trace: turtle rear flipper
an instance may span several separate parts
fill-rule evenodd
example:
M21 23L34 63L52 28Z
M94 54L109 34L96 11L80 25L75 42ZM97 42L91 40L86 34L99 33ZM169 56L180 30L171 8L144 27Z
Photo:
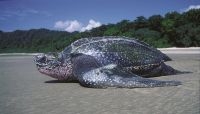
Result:
M142 72L141 71L141 76L146 78L159 76L174 75L179 74L192 73L188 71L180 71L175 69L170 66L165 64L166 63L161 62L159 66L152 68L154 69L150 69L146 71L144 72L146 73ZM138 74L140 74L139 72Z
M116 87L127 88L142 88L153 87L172 86L176 86L181 84L181 82L177 81L161 81L143 78L134 74L130 72L124 71L121 69L115 64L110 64L105 66L101 66L96 60L94 57L88 55L78 54L77 55L73 55L72 59L73 67L73 73L77 78L82 86L96 88Z
M120 69L116 68L112 69L105 69L104 67L100 67L100 68L93 69L79 76L80 78L79 77L80 84L86 87L99 88L113 87L126 88L146 88L155 87L172 86L176 86L181 84L181 82L177 81L162 81L150 79L140 77L134 74L125 72L121 72Z

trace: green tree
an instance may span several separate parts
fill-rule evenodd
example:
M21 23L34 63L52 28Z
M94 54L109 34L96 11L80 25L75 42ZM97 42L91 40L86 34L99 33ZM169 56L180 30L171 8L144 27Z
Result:
M187 23L191 23L191 22L197 25L199 25L200 23L200 9L194 9L190 10L188 12L184 12L183 15L183 16L187 22Z
M166 18L165 17L161 23L162 27L161 25L163 37L165 34L167 37L168 39L169 37L169 41L171 45L175 45L177 44L173 41L176 41L177 33L176 35L175 26L175 21L172 19Z
M176 30L179 37L176 39L177 45L177 46L182 47L197 46L199 46L200 42L200 26L196 26L195 24L191 23L184 25L177 28Z
M129 23L131 22L128 20L124 20L120 21L120 22L116 24L116 28L119 28L121 34L122 33L128 31L130 28Z
M94 37L95 36L103 36L105 31L107 30L107 26L106 25L102 25L102 26L95 28L94 28L90 31L92 36Z
M104 36L116 36L120 34L121 34L120 30L117 26L113 25L108 25L108 27L106 31L104 32Z
M152 15L154 16L150 16L148 19L148 24L149 28L153 30L158 31L160 32L161 30L161 25L163 18L161 15Z
M168 45L168 41L167 39L163 39L161 38L161 34L159 32L152 30L151 30L147 28L143 28L141 29L137 29L139 30L135 31L135 36L141 40L155 47L166 47L170 46Z
M136 17L138 18L134 21L135 25L135 29L146 28L148 26L147 19L143 16L138 16L140 17Z

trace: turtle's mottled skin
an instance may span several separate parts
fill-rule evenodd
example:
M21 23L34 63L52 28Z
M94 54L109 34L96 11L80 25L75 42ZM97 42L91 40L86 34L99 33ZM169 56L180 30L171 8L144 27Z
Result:
M165 75L171 75L180 72L167 65L163 62L171 60L168 56L162 53L158 50L154 48L143 42L137 40L133 38L119 37L95 37L93 38L85 38L77 40L67 47L60 53L56 56L53 54L42 54L35 56L35 60L38 70L42 73L50 76L59 80L78 80L82 86L95 88L118 87L132 88L139 87L151 87L172 86L176 86L182 84L178 81L160 81L147 78L150 77Z

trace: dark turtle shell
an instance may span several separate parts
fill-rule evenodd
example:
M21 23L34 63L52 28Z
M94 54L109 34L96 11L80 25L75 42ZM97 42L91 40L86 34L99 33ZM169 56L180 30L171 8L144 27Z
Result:
M121 37L95 37L91 38L83 38L78 40L74 42L63 51L63 55L67 55L70 53L81 53L87 55L93 56L94 57L103 65L111 64L115 64L119 65L123 67L133 66L137 66L153 64L158 64L158 63L171 60L168 56L162 53L158 50L152 47L145 43L133 38Z

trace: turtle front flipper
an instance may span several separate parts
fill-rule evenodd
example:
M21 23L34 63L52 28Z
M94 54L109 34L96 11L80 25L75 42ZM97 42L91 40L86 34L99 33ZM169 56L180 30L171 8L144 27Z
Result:
M72 55L73 71L73 73L77 78L82 86L96 88L116 87L125 88L142 88L153 87L172 86L176 86L181 84L181 82L177 81L161 81L144 78L141 77L134 74L130 72L124 71L115 64L110 64L105 66L101 66L101 64L97 62L95 58L91 56L87 55L79 54L74 54L76 55Z

